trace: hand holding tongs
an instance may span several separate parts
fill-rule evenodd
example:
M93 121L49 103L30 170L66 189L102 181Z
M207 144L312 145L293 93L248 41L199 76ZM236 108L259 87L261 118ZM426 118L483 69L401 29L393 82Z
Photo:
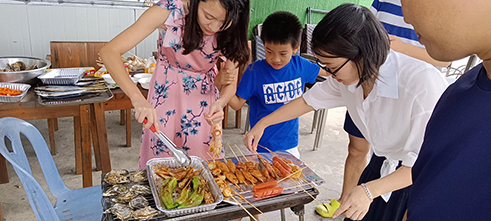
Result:
M190 165L191 163L191 159L187 152L181 148L177 147L162 131L157 132L153 124L149 129L170 149L173 154L173 156L182 166L186 167ZM145 118L143 123L145 124L149 121Z

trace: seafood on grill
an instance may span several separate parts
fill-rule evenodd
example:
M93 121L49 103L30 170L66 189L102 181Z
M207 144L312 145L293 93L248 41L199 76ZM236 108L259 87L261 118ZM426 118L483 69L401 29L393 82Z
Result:
M136 183L146 181L148 180L147 175L147 171L145 170L141 170L134 172L129 175L129 178L131 182L135 182Z
M115 170L108 172L103 180L112 185L119 184L130 183L130 181L128 177L129 173L128 171L123 169L124 170Z
M222 139L222 127L221 123L219 123L212 126L211 131L212 138L210 144L209 151L212 155L215 158L219 157L223 150Z
M131 192L127 192L127 193L120 194L115 198L113 200L114 202L119 203L126 203L130 202L133 198L135 198L136 195L135 194Z
M141 220L145 220L150 219L159 213L157 210L149 206L147 206L139 210L133 211L133 217L136 219Z
M129 202L129 207L135 210L143 208L149 205L149 202L142 196L138 196L134 198Z
M111 213L115 215L118 219L125 220L131 219L133 215L133 212L129 206L125 204L117 203L116 203L109 209L104 212L105 213Z
M126 186L121 184L116 184L110 188L105 192L103 194L104 197L113 196L127 193L129 190L130 189Z
M129 190L131 192L135 194L135 195L139 195L144 196L151 195L152 193L150 187L147 185L134 184Z

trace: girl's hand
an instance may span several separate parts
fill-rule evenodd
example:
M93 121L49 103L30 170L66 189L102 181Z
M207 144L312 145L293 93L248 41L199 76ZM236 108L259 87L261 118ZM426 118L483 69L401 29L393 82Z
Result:
M338 210L334 213L333 218L337 217L344 212L344 217L354 220L361 220L365 216L369 209L371 202L362 186L356 186L348 193L347 197L341 200L341 205Z
M237 80L237 76L234 71L227 68L226 67L226 62L221 62L220 65L220 70L215 79L215 81L214 83L216 87L220 90L221 90L222 86L235 83Z
M212 126L220 122L224 119L224 113L223 109L224 107L221 101L220 100L216 100L210 107L210 109L208 114L205 113L205 118L207 122L210 126Z
M147 124L143 124L144 128L149 129L153 124L158 132L159 130L160 132L159 127L158 118L156 112L156 110L151 106L149 102L142 97L143 98L139 99L132 100L132 104L135 110L135 118L139 123L143 123L143 122L146 117L148 121Z
M257 152L257 148L259 141L261 138L264 132L264 130L265 128L259 125L259 123L258 122L245 136L244 134L243 141L245 146L252 152Z

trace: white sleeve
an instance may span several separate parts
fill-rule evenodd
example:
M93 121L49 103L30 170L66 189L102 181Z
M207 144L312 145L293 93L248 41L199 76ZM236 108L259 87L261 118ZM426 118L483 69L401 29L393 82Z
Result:
M328 77L325 82L315 84L314 86L303 95L303 97L307 104L316 110L321 109L328 109L336 107L345 106L345 103L343 99L342 94L340 90L340 83L335 80L331 77Z
M435 106L444 91L448 85L447 81L438 73L435 74L436 70L426 68L413 78L417 84L413 84L413 89L410 91L416 92L412 110L410 125L410 131L404 146L404 154L402 160L402 165L412 167L416 160L422 145L424 138L426 127Z

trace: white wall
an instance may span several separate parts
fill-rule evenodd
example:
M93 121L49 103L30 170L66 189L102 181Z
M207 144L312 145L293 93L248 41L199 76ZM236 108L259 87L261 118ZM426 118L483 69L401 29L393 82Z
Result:
M0 4L0 38L0 56L31 56L43 58L50 53L50 41L108 41L135 22L138 17L144 12L144 9L116 8L100 7L92 6L88 7L80 6L60 6L50 5ZM157 51L157 46L158 32L156 31L148 37L134 48L130 51L143 58L151 56L152 51Z

